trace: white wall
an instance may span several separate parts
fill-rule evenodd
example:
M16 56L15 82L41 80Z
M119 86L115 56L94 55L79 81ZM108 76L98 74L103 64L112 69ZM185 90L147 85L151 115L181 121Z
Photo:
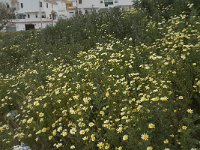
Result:
M55 11L57 12L58 18L62 19L66 19L68 17L67 14L66 4L62 1L57 1L57 5L55 7Z
M116 5L124 6L129 5L133 5L133 0L118 0L118 4L117 2Z
M108 8L106 7L105 7L104 0L82 0L82 4L79 4L79 0L77 0L77 7L80 8L93 8L91 7L98 8ZM113 0L113 5L109 5L108 7L113 7L121 5L120 6L132 5L133 3L132 1L134 0ZM103 3L100 2L103 1Z
M18 6L17 9L18 7L17 11L16 9L17 13L32 12L38 12L39 10L39 0L18 0L18 4L16 5ZM21 8L21 4L23 4L23 8Z
M23 23L16 23L16 31L24 31L25 29L25 24ZM33 24L35 27L35 29L40 29L41 28L41 24L39 23L33 23ZM49 21L48 23L44 23L42 24L43 28L47 27L48 25L51 26L51 24Z
M79 8L83 8L81 9L86 8L86 9L89 8L98 8L103 7L104 4L99 2L101 1L99 0L82 0L82 4L79 4L79 0L77 0L77 7Z
M78 10L81 10L83 14L86 11L84 10L95 9L97 10L107 8L118 7L125 7L133 5L133 1L132 3L133 0L113 0L113 5L109 5L106 7L104 1L105 0L82 0L82 4L79 4L79 0L77 0L77 6ZM100 2L103 1L103 3Z
M16 11L17 14L22 13L28 14L31 13L38 13L38 17L39 19L40 17L40 15L44 14L42 15L46 14L46 17L49 18L52 11L52 4L48 2L46 2L43 0L18 0L17 8L19 8ZM42 2L42 7L40 7L40 2ZM23 8L21 8L21 3L23 3ZM46 4L46 3L48 4L48 9ZM42 14L39 13L40 11Z

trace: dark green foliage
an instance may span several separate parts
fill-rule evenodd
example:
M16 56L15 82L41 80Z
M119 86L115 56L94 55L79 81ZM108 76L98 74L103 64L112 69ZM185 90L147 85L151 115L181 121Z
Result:
M164 18L164 19L168 19L172 16L174 15L178 15L182 13L190 14L191 10L191 9L187 8L191 6L191 4L194 4L193 8L196 10L196 13L199 13L199 1L197 0L140 0L136 2L136 6L137 6L145 11L149 17L153 17L151 18L158 22L160 20Z
M0 31L4 28L9 21L9 20L14 18L14 11L10 8L7 7L7 5L1 2L0 3Z

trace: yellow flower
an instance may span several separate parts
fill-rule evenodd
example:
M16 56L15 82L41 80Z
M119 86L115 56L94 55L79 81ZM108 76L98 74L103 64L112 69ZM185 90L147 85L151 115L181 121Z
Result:
M174 134L171 134L170 137L173 137L171 138L175 137Z
M181 54L181 57L184 61L186 58L187 57L183 54Z
M2 127L0 127L0 132L3 132L4 130L4 128Z
M40 130L36 132L36 135L41 134L41 130Z
M104 111L100 111L100 113L103 117L105 115Z
M145 133L141 135L141 138L146 141L149 139L149 135Z
M26 121L28 120L24 119L22 121L23 124L27 122Z
M153 129L155 128L155 125L152 123L151 122L148 126L148 128Z
M34 104L35 106L39 106L39 102L37 101L35 101Z
M155 97L151 99L151 100L155 102L159 101L159 97Z
M56 129L54 129L52 134L54 135L52 136L56 136L57 132Z
M63 137L67 136L67 132L65 131L63 131L62 134Z
M105 149L106 150L108 150L110 147L111 146L107 143L106 142Z
M106 93L106 97L110 97L108 96L110 95L108 91Z
M52 140L53 136L49 136L48 139L51 140Z
M196 85L200 87L200 79L196 84Z
M46 108L47 107L47 103L46 102L43 106L43 108Z
M148 150L153 150L153 147L152 146L148 146L147 149Z
M143 102L147 100L144 96L141 98L141 102Z
M41 112L39 115L39 117L43 117L44 115L45 114Z
M89 127L93 127L94 125L93 121L92 123L91 121L89 124Z
M185 130L187 129L187 126L182 126L182 129Z
M87 104L89 103L89 99L90 98L86 97L84 98L83 99L84 103Z
M82 135L86 134L85 133L85 131L84 130L80 130L79 134L80 133Z
M179 96L178 98L179 100L183 100L183 96Z
M63 131L62 130L62 127L61 126L56 130L59 132Z
M124 141L128 140L128 135L124 135L123 138Z
M76 132L76 128L72 128L71 130L70 128L70 134L75 134Z
M159 98L162 100L160 101L167 101L168 99L166 96L164 97Z
M44 134L47 130L47 128L43 128L42 131Z
M97 146L99 149L103 149L104 145L104 144L105 143L101 142L97 144Z
M198 64L194 63L191 65L195 66Z
M121 127L120 126L117 130L117 133L122 133L123 128Z
M75 149L75 146L73 144L71 147L70 145L70 149Z
M88 136L86 136L82 138L84 141L88 140Z
M33 120L33 117L27 120L27 124L31 124Z
M94 139L96 139L94 134L91 135L91 140L94 141L96 140Z
M139 112L141 110L143 106L142 105L138 105L138 107L136 108Z
M168 138L167 140L166 138L164 141L164 144L168 144L169 142Z
M191 114L193 113L193 110L191 109L187 109L187 112Z
M58 148L62 147L62 143L57 143L59 144L54 144L55 147Z
M122 146L121 146L117 148L115 149L117 150L122 150Z

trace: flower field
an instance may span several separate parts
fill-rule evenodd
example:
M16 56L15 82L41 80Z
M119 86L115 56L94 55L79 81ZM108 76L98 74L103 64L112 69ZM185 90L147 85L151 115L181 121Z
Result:
M0 74L0 145L1 149L9 149L16 145L26 144L33 150L67 149L86 150L100 149L105 150L181 150L197 150L200 146L200 22L200 18L196 15L181 14L173 16L169 20L162 19L157 22L146 17L144 13L136 9L125 12L117 11L78 17L70 20L61 22L55 27L50 27L42 31L36 31L0 34ZM75 27L73 23L81 19L84 23ZM98 19L95 24L89 24L94 17ZM142 22L134 22L133 19L137 19ZM108 16L112 21L106 21Z

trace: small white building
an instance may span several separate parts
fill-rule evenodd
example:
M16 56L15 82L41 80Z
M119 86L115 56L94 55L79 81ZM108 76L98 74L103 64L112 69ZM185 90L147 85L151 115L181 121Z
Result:
M77 7L77 10L78 12L83 14L87 13L91 11L98 11L102 9L112 8L115 7L119 7L125 9L129 9L133 4L133 0L78 0L76 1L77 5L76 3Z

